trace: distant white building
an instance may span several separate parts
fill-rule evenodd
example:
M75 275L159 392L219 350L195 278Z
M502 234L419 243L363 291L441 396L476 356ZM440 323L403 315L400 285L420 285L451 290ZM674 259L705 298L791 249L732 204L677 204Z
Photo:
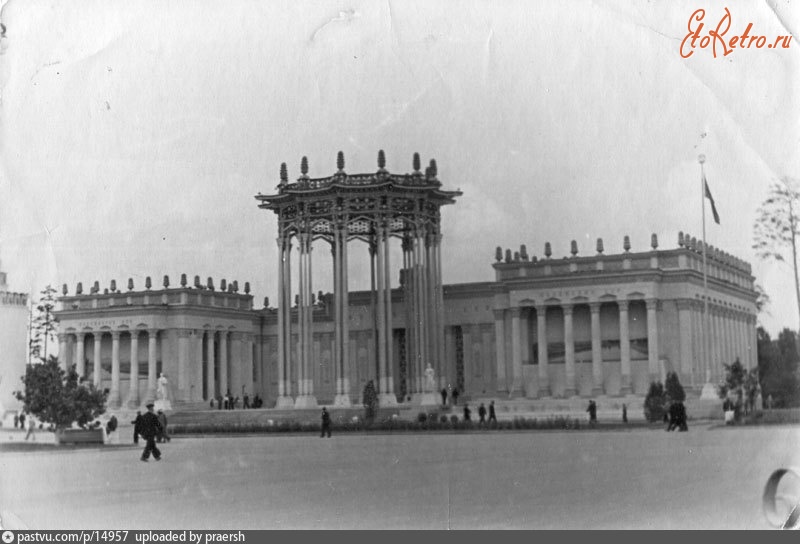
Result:
M24 375L27 359L27 328L29 316L28 311L28 294L9 292L7 284L7 276L5 272L0 271L0 417L4 417L7 411L20 409L21 405L14 397L13 392L20 389L22 384L20 378Z

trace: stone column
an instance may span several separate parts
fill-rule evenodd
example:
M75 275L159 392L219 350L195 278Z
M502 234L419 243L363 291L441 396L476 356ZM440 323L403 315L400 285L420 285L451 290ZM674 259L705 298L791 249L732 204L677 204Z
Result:
M629 395L632 393L631 382L630 339L629 334L629 315L628 310L629 304L628 300L618 301L620 330L620 347L621 369L621 384L620 395Z
M435 332L437 339L437 346L438 350L436 356L440 363L440 380L444 379L443 373L445 356L444 334L445 320L442 279L441 250L442 233L437 233L434 238L434 256L435 272L434 276L435 286L435 295L436 299L435 303L436 309Z
M305 319L306 319L304 356L305 356L304 373L306 380L306 394L313 398L314 388L314 367L317 362L313 360L314 354L313 321L313 307L312 298L313 289L312 274L313 270L312 261L312 245L313 239L310 231L306 236L306 267L305 271L306 277L306 308ZM316 406L315 399L310 405Z
M85 377L86 370L85 367L85 346L84 342L85 338L85 333L80 332L76 334L77 345L76 350L77 368L76 368L79 380Z
M692 305L691 300L685 299L677 300L678 316L678 327L680 351L680 358L679 367L681 371L681 382L687 385L686 381L692 374L693 359L692 348L693 335L691 314L692 310Z
M135 408L139 406L139 392L138 388L139 384L138 340L139 331L134 329L130 331L131 340L130 351L129 390L126 403L128 408Z
M289 397L288 376L287 368L291 359L287 354L289 345L286 334L291 314L287 314L287 306L291 306L291 301L286 292L287 272L287 262L290 258L290 253L287 249L288 241L282 234L277 240L279 254L278 271L278 320L277 343L278 397L276 403L276 408L285 408L293 405L293 400ZM227 370L226 368L225 383L221 385L221 393L225 394L229 388L227 381ZM225 346L227 350L227 335L225 335Z
M659 354L658 331L656 316L657 314L657 300L653 299L646 300L647 316L648 344L648 367L649 379L651 382L659 379Z
M592 363L593 385L592 395L597 396L604 393L604 383L602 359L601 330L600 332L600 314L601 302L594 302L589 304L591 317L591 333L592 355Z
M97 331L93 333L94 339L94 350L93 373L93 382L96 387L101 387L101 350L103 331Z
M424 288L424 276L425 268L423 254L423 240L421 234L417 232L414 239L413 244L414 280L414 294L415 298L414 313L415 338L416 366L416 390L419 394L424 392L424 371L428 362L426 348L426 339L424 321L424 303L425 299ZM442 369L447 367L442 361Z
M496 387L498 392L511 392L506 379L505 363L505 347L504 310L500 309L494 309L495 329L496 366L497 372L497 382Z
M376 263L375 267L377 288L377 307L378 351L377 355L378 363L378 378L379 384L378 393L380 398L387 392L386 375L386 348L387 344L385 322L385 308L386 300L384 291L385 289L385 261L384 256L385 250L383 240L383 224L376 224Z
M335 385L335 399L340 398L342 393L342 371L341 367L342 359L341 297L341 271L339 258L340 252L340 240L341 234L340 227L337 223L333 228L333 238L331 246L332 268L333 277L334 337L333 362Z
M306 299L307 292L306 285L306 249L305 234L298 235L298 251L299 255L298 264L298 281L299 285L298 300L298 330L297 341L298 345L297 350L297 377L298 397L295 401L295 406L299 407L303 401L298 399L307 395L306 386L305 354L306 344Z
M67 333L59 333L57 336L59 344L59 348L58 357L60 361L62 367L65 371L69 370L68 362L67 349Z
M210 399L215 397L215 385L214 370L215 366L214 347L214 336L215 334L213 330L206 330L206 349L207 353L206 368L206 396L204 400L208 401Z
M253 397L253 335L250 333L244 333L243 338L242 347L243 351L242 356L243 365L242 374L242 385L243 389L238 393L243 397L245 392L249 397Z
M219 369L220 367L219 376L219 394L224 396L229 389L228 378L228 344L227 340L228 336L228 332L224 331L220 331L219 346Z
M349 406L351 393L349 376L350 372L350 353L349 349L350 341L349 316L348 251L347 252L348 240L348 229L346 221L341 232L340 245L340 254L338 259L340 263L340 280L341 294L340 299L341 307L340 317L341 327L341 340L342 350L341 361L342 369L341 373L342 379L342 396L336 404L339 406Z
M757 368L758 364L757 357L757 319L755 315L748 316L748 336L750 343L749 355L750 359L750 368Z
M546 321L546 311L547 307L543 305L536 306L537 320L537 342L538 368L539 398L550 396L548 368L548 353Z
M148 329L148 364L147 387L145 398L145 402L150 402L154 401L156 397L157 379L157 341L158 329ZM185 367L188 356L187 351L188 331L178 330L179 339L178 362L179 374L181 368ZM179 375L179 384L181 379Z
M385 316L386 359L385 378L386 388L385 394L386 396L385 402L394 406L397 402L394 385L393 354L393 326L392 303L390 243L391 239L389 222L387 221L384 232L384 278L385 308ZM381 400L382 405L386 405L383 398Z
M570 303L562 306L564 317L564 330L565 352L565 368L566 380L564 397L571 397L576 395L575 373L575 356L574 345L573 322L573 307Z
M522 308L520 316L521 351L521 361L522 365L527 365L531 364L530 345L530 308Z
M112 331L112 380L110 392L108 399L109 406L117 407L121 404L120 391L120 364L119 349L120 331Z
M510 309L511 315L511 340L512 362L512 380L510 393L513 395L521 393L522 360L520 316L521 316L521 308L515 307Z
M285 268L283 276L284 280L281 286L281 292L283 296L283 302L280 308L282 313L284 322L283 336L283 349L281 352L284 358L284 363L282 367L284 371L284 391L285 397L279 397L277 407L282 408L292 407L294 403L292 396L292 374L297 372L296 367L297 361L293 362L292 351L293 353L292 328L292 309L291 286L292 279L291 270L291 238L285 239L285 249L283 255Z
M240 396L242 391L243 379L242 375L243 371L242 350L243 333L239 332L230 332L230 350L231 354L230 369L231 370L229 386L233 397Z

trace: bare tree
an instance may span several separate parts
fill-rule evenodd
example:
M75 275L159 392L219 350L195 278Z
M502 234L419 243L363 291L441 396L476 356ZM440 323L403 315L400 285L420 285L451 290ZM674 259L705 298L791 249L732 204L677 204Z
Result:
M756 252L757 256L765 260L773 260L785 263L790 262L783 254L787 249L791 250L791 264L794 276L795 291L798 307L798 313L800 317L800 276L798 272L798 237L800 233L800 191L797 180L787 177L783 177L770 188L769 196L759 207L754 227L754 243L752 247Z

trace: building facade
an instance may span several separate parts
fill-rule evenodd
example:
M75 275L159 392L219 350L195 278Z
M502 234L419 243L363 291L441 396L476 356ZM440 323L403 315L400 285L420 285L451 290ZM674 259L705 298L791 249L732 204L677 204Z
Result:
M676 371L689 392L697 395L706 381L717 382L724 374L723 364L739 359L747 369L756 366L756 299L750 265L712 247L708 247L708 332L706 336L702 244L681 234L676 248L660 250L654 236L648 251L632 252L626 239L623 253L606 255L599 240L595 255L580 256L574 244L569 257L553 258L548 245L542 258L527 256L524 246L515 252L499 250L494 265L496 281L443 286L444 356L431 361L439 386L457 388L471 398L568 398L574 396L643 396L651 380L663 380L667 371ZM227 391L237 396L260 394L267 407L277 406L279 398L305 396L312 389L316 404L334 404L341 395L357 405L366 382L380 379L374 296L370 291L348 293L348 356L336 370L337 334L335 296L327 292L315 297L308 308L312 327L307 353L312 363L302 375L290 364L282 377L279 372L279 308L253 308L253 297L222 283L217 291L211 281L201 286L197 277L194 285L171 288L101 292L97 283L89 294L63 295L59 312L61 357L65 364L76 364L80 373L110 391L110 405L134 407L153 397L157 375L165 373L178 406L200 407ZM409 329L415 327L404 291L413 272L402 269L399 287L391 289L391 356L385 371L392 379L391 393L398 403L416 403L421 380L409 348ZM301 342L295 325L287 357L296 363ZM297 301L284 316L296 325L301 314ZM708 358L704 357L704 337L707 341Z
M0 353L3 357L0 361L0 418L4 417L6 411L15 411L21 408L21 404L14 396L13 392L22 388L21 377L25 374L25 370L28 359L26 339L29 319L28 298L27 294L12 292L8 290L6 272L0 272Z

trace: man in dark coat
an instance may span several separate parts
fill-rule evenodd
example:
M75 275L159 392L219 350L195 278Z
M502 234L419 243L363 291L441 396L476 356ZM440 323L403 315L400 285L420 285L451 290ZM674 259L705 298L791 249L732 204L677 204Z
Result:
M138 440L140 433L141 429L142 415L141 411L137 411L137 414L135 420L131 422L134 426L133 429L133 440L134 444L138 444Z
M330 415L325 407L323 407L321 417L322 424L321 433L320 437L324 437L327 432L327 437L331 437L331 426Z
M453 405L457 405L458 395L459 397L459 392L457 388L454 388L452 394Z
M464 419L465 422L471 422L471 411L468 406L468 404L465 404L463 409Z
M157 416L158 420L161 426L161 432L157 436L157 442L170 441L171 439L167 432L167 418L165 414L162 410L157 410Z
M489 412L489 420L490 424L492 422L497 423L497 420L495 410L495 406L494 401L490 401Z
M481 403L478 410L479 419L479 423L482 425L485 423L486 419L486 414L487 412L484 403Z
M596 404L594 400L590 400L587 410L586 410L589 414L589 419L590 425L595 425L597 422L597 408Z
M442 400L442 406L446 406L447 404L447 399L448 393L446 388L442 388L441 392L440 392Z
M154 457L158 462L161 458L161 452L157 447L155 441L156 436L163 430L157 416L153 412L154 404L150 402L147 406L147 411L142 417L142 421L140 425L140 434L146 441L146 445L141 457L141 461L147 462L152 451Z

